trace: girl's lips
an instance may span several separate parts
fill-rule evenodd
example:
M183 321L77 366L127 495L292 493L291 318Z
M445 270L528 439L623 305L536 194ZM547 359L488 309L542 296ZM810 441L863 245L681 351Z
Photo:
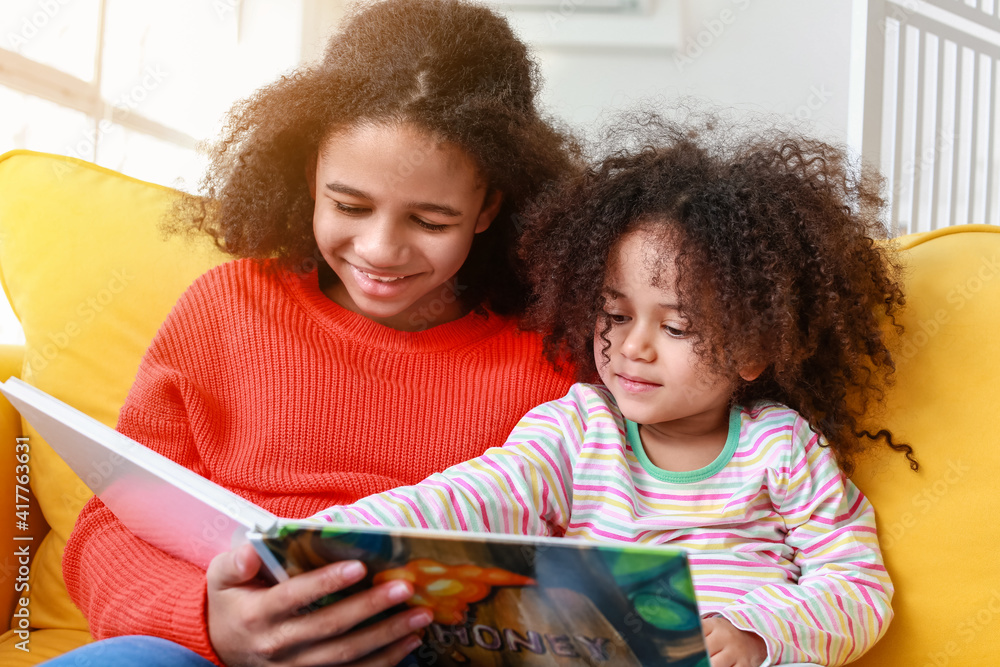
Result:
M660 387L660 384L646 381L642 379L620 374L615 375L624 390L634 393L640 393L652 391Z
M363 293L369 296L383 298L388 298L396 296L407 288L410 281L415 275L399 275L385 274L378 272L368 272L350 263L350 266L356 283Z

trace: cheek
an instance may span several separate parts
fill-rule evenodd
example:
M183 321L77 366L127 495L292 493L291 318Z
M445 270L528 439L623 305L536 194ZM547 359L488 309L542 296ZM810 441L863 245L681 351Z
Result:
M336 223L332 220L330 215L321 210L315 210L313 218L313 233L317 244L321 247L330 245L336 242L338 235L337 227Z
M457 273L468 257L472 242L472 235L462 234L454 234L447 238L436 239L424 245L423 253L428 259L439 271L450 274Z

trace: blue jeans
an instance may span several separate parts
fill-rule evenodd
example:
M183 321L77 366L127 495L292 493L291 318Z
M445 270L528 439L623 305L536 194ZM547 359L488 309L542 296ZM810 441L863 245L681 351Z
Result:
M184 647L171 641L156 637L138 635L117 637L91 643L41 664L47 667L195 667L214 667L213 663ZM413 656L408 656L399 666L403 667L416 664Z
M43 663L47 666L58 667L101 667L105 666L124 667L213 667L213 663L180 645L162 638L146 636L122 636L94 642Z

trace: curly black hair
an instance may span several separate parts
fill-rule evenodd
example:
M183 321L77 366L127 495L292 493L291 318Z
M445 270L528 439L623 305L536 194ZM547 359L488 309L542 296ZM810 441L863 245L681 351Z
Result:
M598 378L594 355L595 323L604 342L611 325L603 311L604 280L615 245L632 230L653 230L675 252L679 305L693 332L696 351L708 367L737 381L734 404L767 398L797 410L826 439L844 473L851 474L856 455L877 440L906 455L912 469L917 469L911 446L895 442L888 429L872 433L861 426L867 411L882 400L895 368L886 337L902 331L894 316L905 302L891 245L873 239L887 236L882 222L881 176L853 168L842 149L783 130L772 124L753 133L715 113L700 113L680 123L649 114L621 125L608 136L612 142L629 144L538 201L527 216L521 251L535 292L527 320L546 334L549 358L574 363L582 381ZM767 369L752 383L739 379L739 369L762 365Z
M331 38L320 62L299 68L236 104L230 111L220 140L211 148L209 167L201 185L201 197L184 198L176 209L168 228L206 230L223 250L237 257L278 258L285 267L310 267L315 261L324 268L312 231L313 202L305 179L306 167L324 138L347 127L366 122L412 123L436 139L458 145L473 158L488 189L503 193L503 207L487 231L478 234L458 277L464 306L480 309L484 303L500 314L521 314L528 294L515 251L520 210L544 185L580 169L579 148L571 133L538 113L535 101L539 79L536 65L505 19L487 8L459 0L387 0L356 5Z

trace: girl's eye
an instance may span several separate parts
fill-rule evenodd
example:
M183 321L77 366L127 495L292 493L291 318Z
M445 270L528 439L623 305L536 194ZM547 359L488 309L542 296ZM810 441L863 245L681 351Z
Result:
M667 335L673 338L683 338L687 336L687 332L664 324L663 328Z
M337 210L348 215L359 215L369 210L363 207L357 207L348 205L341 202L335 202L335 206Z
M450 225L437 224L431 223L426 221L419 218L413 218L416 220L417 224L427 230L437 232L445 230Z
M614 324L623 324L627 322L629 318L625 315L609 313L605 312L607 318Z

